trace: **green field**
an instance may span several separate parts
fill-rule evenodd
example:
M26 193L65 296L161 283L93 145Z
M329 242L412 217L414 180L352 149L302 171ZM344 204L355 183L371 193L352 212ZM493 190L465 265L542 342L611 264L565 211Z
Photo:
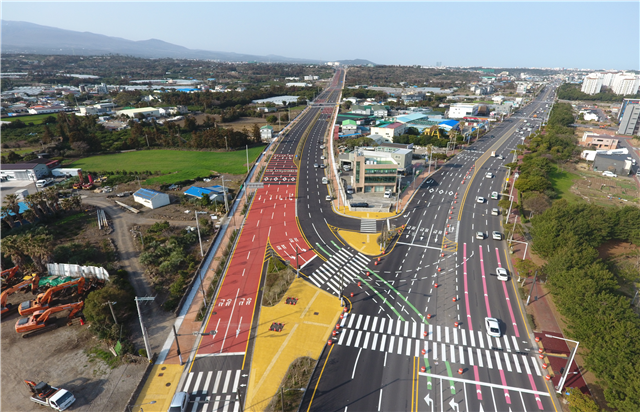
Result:
M129 172L160 171L168 174L161 176L157 176L146 180L148 184L166 184L209 176L215 172L220 173L240 175L246 173L246 154L245 150L230 152L208 152L165 150L147 150L132 152L88 157L72 163L69 167L77 167L87 171L99 172L104 171L116 171L125 170ZM266 146L260 146L249 149L249 161L254 162Z
M549 177L552 184L552 188L556 191L561 198L566 199L569 203L573 203L578 202L582 200L579 196L571 192L570 190L575 180L579 178L579 175L564 171L559 170L561 169L556 168L556 170L550 173Z
M55 112L51 114L29 115L20 116L16 117L5 117L1 119L4 121L9 121L13 122L19 119L26 124L30 123L34 123L34 125L42 124L43 120L48 117L52 115L55 119L57 115Z

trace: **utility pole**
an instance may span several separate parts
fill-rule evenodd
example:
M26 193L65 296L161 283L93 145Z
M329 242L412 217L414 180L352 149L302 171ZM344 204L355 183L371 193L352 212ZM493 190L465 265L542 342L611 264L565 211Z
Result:
M172 325L172 327L176 343L177 349L177 354L179 358L180 366L184 365L183 364L183 360L181 355L181 351L179 345L178 339L178 335L174 325Z
M224 183L224 177L222 174L221 179L222 177L223 194L225 206L225 211L227 214L227 216L229 211L228 206L228 202L227 195Z
M112 305L114 305L118 302L114 302L108 301L108 302L101 304L104 305L108 305L110 309L112 316L114 320L115 325L119 325L118 324Z
M298 259L299 253L299 247L296 243L296 278L299 278L300 276L300 267Z
M135 300L140 322L145 348L149 362L152 362L151 351L146 329L143 322L140 310L139 303L141 301L153 301L156 297L137 297L136 295Z

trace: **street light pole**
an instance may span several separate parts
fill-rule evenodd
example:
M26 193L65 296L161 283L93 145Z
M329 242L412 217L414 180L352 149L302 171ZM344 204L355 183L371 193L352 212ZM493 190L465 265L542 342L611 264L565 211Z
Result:
M178 339L178 335L174 325L172 325L172 327L176 343L177 349L177 354L179 358L180 366L184 365L183 364L183 360L181 355L181 351L179 345Z
M576 344L576 346L571 353L571 355L564 372L558 384L555 388L557 393L561 393L569 371L571 365L577 352L579 346L579 342L572 340L551 335L545 334L546 337L558 339L574 343Z
M103 306L108 304L112 315L114 320L115 325L119 325L118 324L112 305L116 304L118 302L113 302L109 301L107 302L102 304Z

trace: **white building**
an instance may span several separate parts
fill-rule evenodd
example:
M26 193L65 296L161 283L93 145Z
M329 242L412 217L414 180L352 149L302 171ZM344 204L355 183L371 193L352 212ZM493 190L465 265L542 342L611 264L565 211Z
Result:
M46 164L42 163L26 163L4 164L0 164L0 176L9 180L28 180L35 181L41 179L42 177L49 176L50 171Z
M640 85L640 77L631 73L620 73L615 76L612 85L612 89L615 94L622 95L627 95L636 94Z
M144 117L157 117L161 116L159 108L149 107L141 108L129 109L121 110L116 112L116 115L119 116L123 115L131 118L135 118L137 114L138 115L142 115Z
M319 76L309 75L305 75L304 78L305 81L309 81L318 80L319 78Z
M593 95L599 93L603 84L603 76L599 73L592 73L586 76L585 75L582 85L581 91L586 94Z
M311 84L303 82L288 82L290 83L286 83L286 87L308 87L312 86Z
M406 125L401 123L395 122L397 123L390 123L380 126L374 126L370 128L371 135L377 134L387 139L391 139L393 142L393 137L403 135L406 129Z
M261 140L264 142L270 142L273 137L273 127L269 125L265 125L260 128L260 132Z
M170 200L168 194L148 189L141 188L135 192L133 196L135 202L139 203L149 208L153 209L158 208L170 204Z
M473 110L476 105L475 104L459 103L454 103L449 107L448 117L452 119L464 118L464 117L473 115Z

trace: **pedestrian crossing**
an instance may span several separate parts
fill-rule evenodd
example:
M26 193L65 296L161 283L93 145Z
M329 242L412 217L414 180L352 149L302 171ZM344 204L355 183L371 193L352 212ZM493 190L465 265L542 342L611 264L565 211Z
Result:
M224 370L210 371L190 372L181 391L190 393L193 403L193 409L189 408L187 409L193 412L199 411L202 412L238 412L240 408L238 393L238 388L241 375L241 369L236 370ZM198 408L201 404L202 408Z
M344 287L348 284L356 282L359 280L358 274L362 274L363 270L370 260L360 253L353 254L343 247L327 261L325 262L309 276L310 281L318 287L324 289L337 296L339 296Z
M374 219L361 219L360 224L360 232L363 233L376 233L377 231L377 221Z
M536 357L520 350L520 344L515 336L504 335L499 338L491 337L480 331L473 331L445 326L398 320L370 315L354 314L341 319L340 332L336 342L340 345L408 356L422 356L437 361L446 361L457 364L484 367L512 372L531 374L531 369L540 377L541 373Z

